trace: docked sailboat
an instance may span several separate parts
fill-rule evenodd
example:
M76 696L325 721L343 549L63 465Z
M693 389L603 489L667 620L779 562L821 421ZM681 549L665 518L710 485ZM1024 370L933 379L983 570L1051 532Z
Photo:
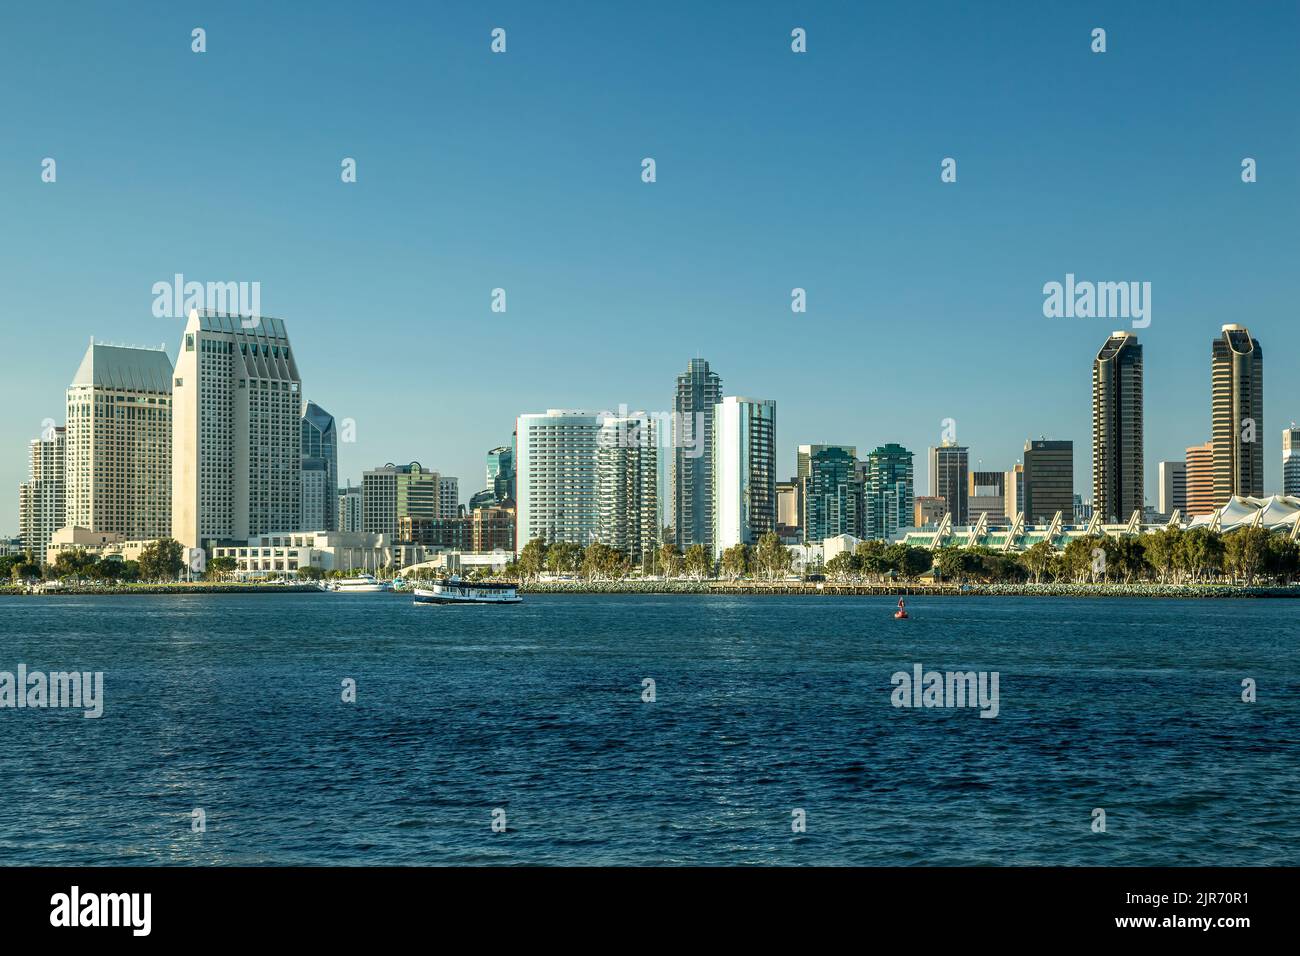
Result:
M480 582L465 581L456 576L431 582L430 587L416 586L413 591L416 604L515 604L523 602L517 594L517 585L512 583Z

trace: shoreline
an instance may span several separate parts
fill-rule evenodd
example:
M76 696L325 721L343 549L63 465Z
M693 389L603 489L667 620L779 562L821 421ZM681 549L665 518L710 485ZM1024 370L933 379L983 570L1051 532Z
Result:
M556 581L520 584L520 594L785 596L848 597L1023 597L1229 599L1300 599L1300 585L1164 584L1147 583L1049 584L857 584L782 582L673 581L600 582ZM158 595L175 594L219 595L224 594L327 594L314 584L273 585L269 584L188 582L171 584L144 584L109 587L75 586L46 591L7 587L0 588L0 595L31 597ZM409 592L390 592L400 597Z

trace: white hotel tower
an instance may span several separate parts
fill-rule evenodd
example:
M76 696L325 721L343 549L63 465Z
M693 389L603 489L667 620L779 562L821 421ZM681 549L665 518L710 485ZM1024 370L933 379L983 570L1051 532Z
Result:
M298 530L301 520L301 381L282 320L273 318L245 319L235 316L191 312L175 367L172 392L172 534L184 547L210 546L213 541L246 543L250 536Z
M597 539L599 516L596 475L598 442L604 416L585 411L552 409L542 413L520 415L517 420L517 472L516 553L520 552L529 541L540 537L548 542L566 541L585 546Z
M715 407L713 461L714 504L713 537L715 556L738 543L755 544L762 535L776 530L775 445L775 402L728 395Z

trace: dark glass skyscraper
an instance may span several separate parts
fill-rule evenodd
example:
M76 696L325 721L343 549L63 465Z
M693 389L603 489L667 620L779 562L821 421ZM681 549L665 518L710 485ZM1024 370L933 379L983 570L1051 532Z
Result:
M842 447L829 446L809 457L809 475L802 480L804 489L803 498L804 507L803 526L806 541L815 543L834 536L845 534L861 537L864 523L863 485L857 474L857 459Z
M1024 521L1029 524L1049 524L1060 511L1063 524L1072 524L1074 508L1073 469L1073 441L1028 440L1024 447Z
M301 423L301 457L304 463L313 460L312 469L323 467L325 475L323 496L319 514L302 516L301 523L305 529L338 530L338 513L336 505L338 494L337 438L334 417L310 400L304 407Z
M1093 511L1106 523L1126 522L1135 511L1142 511L1144 505L1143 403L1143 349L1133 332L1118 331L1111 334L1096 356L1093 365Z
M713 471L714 407L722 401L721 377L711 370L706 359L691 359L685 372L677 377L674 407L672 464L670 477L672 517L677 546L684 551L693 544L703 544L709 553L713 554Z

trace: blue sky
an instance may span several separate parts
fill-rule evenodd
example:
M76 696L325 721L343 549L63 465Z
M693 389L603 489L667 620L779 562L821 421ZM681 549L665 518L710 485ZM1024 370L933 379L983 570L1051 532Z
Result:
M286 320L309 397L356 424L356 442L340 449L345 479L381 462L415 460L461 477L465 497L482 483L483 452L508 440L517 413L555 407L669 409L675 375L697 354L711 359L728 393L775 399L782 471L792 471L798 442L903 443L917 452L918 486L945 417L987 470L1013 465L1028 436L1074 439L1077 489L1090 496L1090 361L1116 320L1043 318L1043 283L1064 278L1152 282L1152 326L1138 332L1145 347L1147 496L1155 502L1156 464L1209 437L1209 342L1223 322L1246 323L1265 348L1267 487L1280 485L1280 428L1300 415L1300 387L1292 368L1300 210L1296 3L905 4L815 3L67 4L9 5L0 34L0 256L4 259L5 415L0 423L0 532L13 532L27 444L46 416L62 420L63 394L89 339L177 347L181 321L153 318L151 285L178 272L198 281L260 281L263 311ZM489 53L490 30L507 29L508 53ZM808 30L808 54L790 52L790 29ZM807 288L808 313L790 312L790 289ZM358 183L340 183L341 158L357 159ZM957 158L958 182L939 182L942 158ZM205 27L209 52L191 53L190 30ZM1107 53L1090 53L1090 30L1107 29ZM1241 183L1240 161L1257 159L1259 182ZM58 182L40 182L41 159L57 159ZM507 313L489 311L492 288L507 289ZM640 161L655 157L659 181L642 183Z

